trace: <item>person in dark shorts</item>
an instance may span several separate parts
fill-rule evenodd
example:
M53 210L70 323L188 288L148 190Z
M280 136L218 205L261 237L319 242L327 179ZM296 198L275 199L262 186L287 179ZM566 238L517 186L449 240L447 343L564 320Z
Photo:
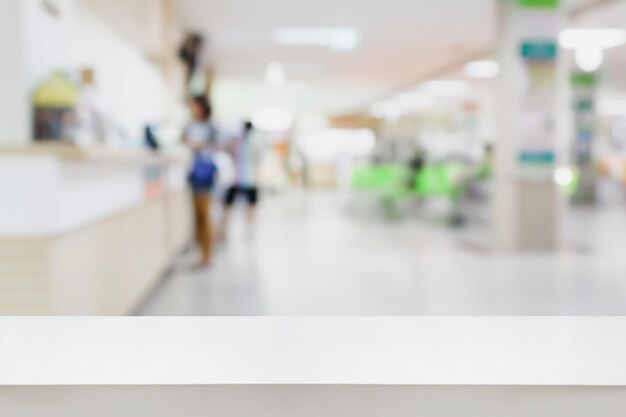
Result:
M258 188L255 186L245 186L233 185L227 189L224 199L224 205L228 208L233 206L238 196L244 197L248 203L249 207L253 208L257 205L258 201Z
M229 149L233 159L235 172L235 176L233 184L227 188L224 197L224 211L221 232L221 236L224 237L229 222L232 209L237 199L241 197L245 199L247 203L247 216L250 223L254 223L256 208L259 198L259 191L257 183L257 168L258 164L257 147L253 137L253 126L251 122L245 122L241 134L236 136L229 145Z

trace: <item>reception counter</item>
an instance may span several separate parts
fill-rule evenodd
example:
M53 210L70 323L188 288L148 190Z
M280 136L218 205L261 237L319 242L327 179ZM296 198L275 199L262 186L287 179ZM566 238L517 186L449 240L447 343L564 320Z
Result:
M124 315L132 313L190 240L192 225L191 213L185 179L188 159L186 154L156 155L141 151L116 151L100 148L83 149L61 144L33 146L0 150L0 315Z

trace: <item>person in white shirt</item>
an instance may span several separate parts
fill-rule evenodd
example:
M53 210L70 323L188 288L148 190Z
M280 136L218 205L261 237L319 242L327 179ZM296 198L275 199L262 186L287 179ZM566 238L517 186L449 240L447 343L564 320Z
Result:
M224 208L221 235L224 236L230 217L233 205L238 197L243 197L247 202L247 216L250 223L254 222L255 212L259 197L259 190L257 181L258 173L258 147L254 137L254 130L251 122L245 122L242 133L235 136L231 141L228 147L233 159L235 174L233 184L226 191L223 202Z

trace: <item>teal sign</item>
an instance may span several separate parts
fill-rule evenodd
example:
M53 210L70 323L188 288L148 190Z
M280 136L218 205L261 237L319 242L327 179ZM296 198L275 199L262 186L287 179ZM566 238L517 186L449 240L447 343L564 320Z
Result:
M534 151L536 152L525 151L520 154L519 158L520 162L524 164L543 165L549 165L554 164L556 160L555 153L551 151Z
M521 56L527 60L544 61L555 61L558 53L558 45L554 42L547 42L524 42L521 46Z

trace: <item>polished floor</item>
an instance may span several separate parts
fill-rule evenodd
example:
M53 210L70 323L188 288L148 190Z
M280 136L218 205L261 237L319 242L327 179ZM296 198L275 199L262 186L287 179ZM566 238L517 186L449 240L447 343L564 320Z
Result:
M478 223L461 229L450 229L438 217L436 208L421 215L389 219L378 210L376 203L341 192L287 192L264 199L255 226L246 225L243 212L234 215L228 239L218 248L214 265L210 270L193 270L194 252L181 258L170 275L156 288L139 311L141 315L521 315L626 315L626 217L621 206L568 212L566 220L567 247L556 254L498 254L489 250L486 228Z

